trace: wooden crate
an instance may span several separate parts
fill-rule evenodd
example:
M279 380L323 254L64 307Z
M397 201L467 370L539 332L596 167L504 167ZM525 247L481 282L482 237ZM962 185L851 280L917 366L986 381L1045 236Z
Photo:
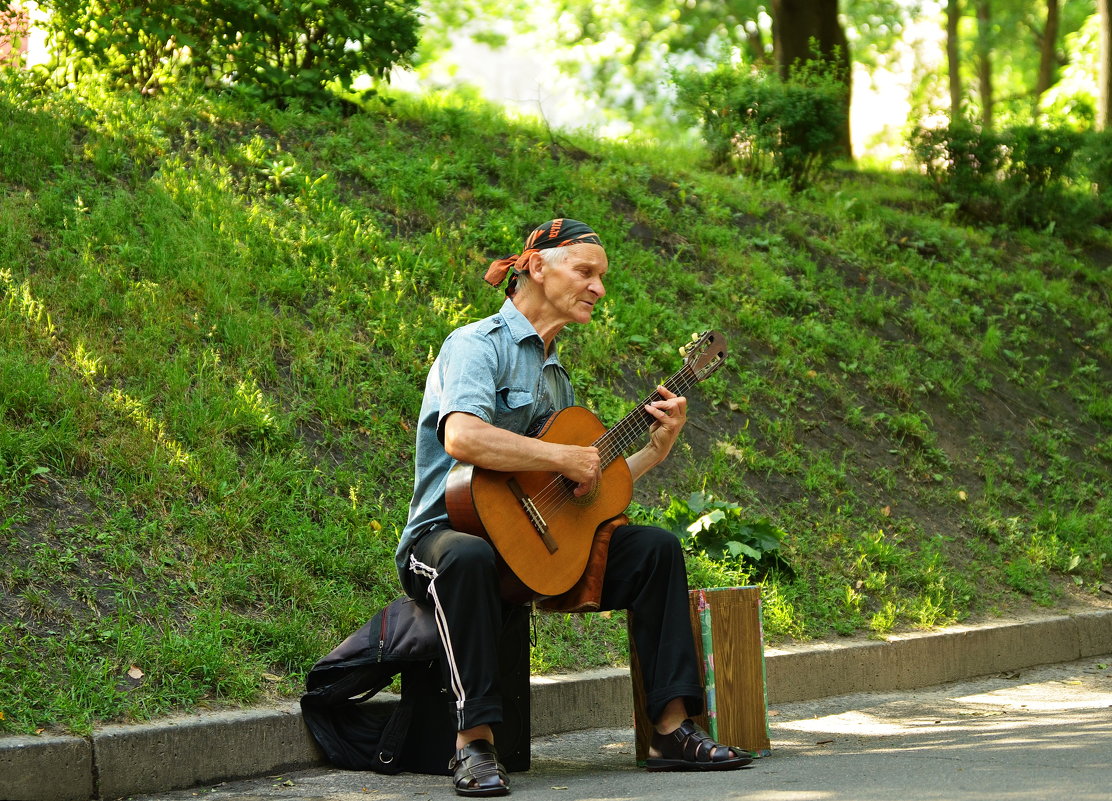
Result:
M759 587L750 586L689 591L692 628L705 694L706 713L693 719L719 742L748 750L763 756L770 754ZM639 660L631 637L631 675L634 699L637 762L642 765L647 758L653 726L644 711L645 699Z

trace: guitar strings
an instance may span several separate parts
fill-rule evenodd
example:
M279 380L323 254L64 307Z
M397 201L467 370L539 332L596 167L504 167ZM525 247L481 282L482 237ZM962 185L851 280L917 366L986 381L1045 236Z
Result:
M592 444L599 449L603 470L610 465L656 421L643 407L662 398L658 391L654 391L639 403L621 420ZM574 487L566 477L557 476L533 496L533 504L542 516L556 512L574 498ZM689 365L685 366L665 382L664 386L677 395L682 395L699 380Z
M604 453L604 469L641 436L644 430L633 430L633 418L637 419L648 427L657 421L643 407L662 398L659 392L654 392L636 405L626 417L593 443ZM684 372L692 372L686 367L663 385L675 394L683 395L697 380L692 373L688 382L682 382L680 378L687 378ZM612 447L608 440L612 438L617 441Z
M633 407L624 418L592 444L599 448L603 470L634 443L655 420L643 407L663 397L655 391ZM574 485L565 477L557 476L534 497L534 504L542 514L555 512L574 499ZM690 367L686 366L663 384L672 391L680 395L698 381Z
M664 398L655 391L635 405L627 415L592 444L599 448L603 457L603 468L608 466L642 435L644 431L656 421L643 407ZM677 395L682 395L699 380L690 368L686 366L666 381L663 385ZM640 429L634 424L641 423Z

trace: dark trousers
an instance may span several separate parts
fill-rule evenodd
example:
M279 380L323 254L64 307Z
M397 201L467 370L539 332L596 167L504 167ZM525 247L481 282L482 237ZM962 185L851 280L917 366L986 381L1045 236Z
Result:
M441 640L447 685L454 695L458 730L502 721L501 701L497 693L497 639L502 626L502 602L499 596L496 557L492 547L481 538L447 529L423 535L411 548L402 577L404 590L417 601L433 606ZM702 690L689 617L686 573L682 551L674 534L655 527L627 525L616 529L611 540L602 596L602 610L630 609L632 635L642 669L649 720L656 721L672 698L684 698L689 716L702 713Z

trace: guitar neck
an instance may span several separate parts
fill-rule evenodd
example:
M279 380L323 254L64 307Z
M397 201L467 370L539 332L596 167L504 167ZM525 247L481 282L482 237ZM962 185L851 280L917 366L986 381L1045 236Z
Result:
M623 418L597 440L593 443L599 450L603 468L621 456L634 444L642 441L647 431L656 420L644 407L663 398L659 391L655 391L641 401ZM666 389L677 395L683 395L699 380L689 366L686 365L662 384Z

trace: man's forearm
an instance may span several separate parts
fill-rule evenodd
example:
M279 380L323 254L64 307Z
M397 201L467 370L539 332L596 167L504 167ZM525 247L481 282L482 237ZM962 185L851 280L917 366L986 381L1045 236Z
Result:
M492 425L473 415L457 412L449 416L445 424L445 450L457 460L483 468L505 472L532 471L542 470L559 472L577 481L586 480L583 475L598 472L598 449L552 443L521 435Z
M453 427L450 420L445 432L445 450L457 460L483 468L507 472L530 470L550 470L555 469L546 457L546 443L486 424L482 427L470 425Z
M629 468L634 483L651 469L663 461L666 454L661 455L657 453L656 449L651 446L647 446L626 458L626 461Z

